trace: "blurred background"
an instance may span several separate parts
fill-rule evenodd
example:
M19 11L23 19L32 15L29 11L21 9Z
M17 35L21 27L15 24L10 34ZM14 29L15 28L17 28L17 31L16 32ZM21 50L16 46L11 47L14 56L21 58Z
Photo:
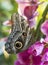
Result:
M12 54L10 55L5 51L3 50L4 46L6 39L5 41L6 37L10 36L9 35L9 31L11 27L9 26L3 25L4 22L7 21L11 20L11 15L16 12L17 12L18 5L15 0L0 0L0 65L14 65L14 61L16 60L16 55ZM42 15L48 4L48 0L40 0L40 2L44 1L44 3L40 5L39 6L37 10L39 12L39 16L36 18L37 22L37 25L39 21L42 17ZM48 12L46 15L46 18L48 18Z

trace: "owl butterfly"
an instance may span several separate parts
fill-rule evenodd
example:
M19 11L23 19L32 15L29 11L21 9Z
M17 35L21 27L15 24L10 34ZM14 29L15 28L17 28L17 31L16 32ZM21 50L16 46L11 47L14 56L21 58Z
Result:
M23 51L29 48L32 44L32 38L33 40L32 33L32 29L30 29L26 22L26 21L23 17L18 14L14 13L11 18L11 19L13 23L12 27L10 28L12 28L11 31L10 35L9 36L5 45L5 50L10 54L14 53L15 54Z

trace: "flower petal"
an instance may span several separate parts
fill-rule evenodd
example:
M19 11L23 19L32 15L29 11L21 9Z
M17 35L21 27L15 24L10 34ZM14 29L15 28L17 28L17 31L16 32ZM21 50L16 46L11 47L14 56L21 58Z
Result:
M3 25L7 26L11 26L13 24L11 20L8 20L4 22Z
M29 60L30 55L29 55L27 50L26 50L22 52L17 55L18 56L18 60L22 63L26 64L26 65L30 63L30 58Z
M48 20L47 20L43 23L42 23L41 27L41 31L44 35L48 36Z
M28 52L33 55L37 56L41 54L43 50L44 46L44 44L38 41L39 42L37 42L29 48Z

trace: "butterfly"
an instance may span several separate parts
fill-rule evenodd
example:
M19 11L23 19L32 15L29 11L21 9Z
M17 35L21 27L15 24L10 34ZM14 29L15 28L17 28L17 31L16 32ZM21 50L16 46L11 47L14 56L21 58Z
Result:
M7 41L5 45L5 50L10 54L14 53L15 54L16 54L23 51L27 49L32 45L33 39L33 32L32 34L33 29L30 29L30 28L27 24L25 19L17 13L14 13L11 18L11 19L13 23L12 27L11 28L11 32L9 36L8 37Z

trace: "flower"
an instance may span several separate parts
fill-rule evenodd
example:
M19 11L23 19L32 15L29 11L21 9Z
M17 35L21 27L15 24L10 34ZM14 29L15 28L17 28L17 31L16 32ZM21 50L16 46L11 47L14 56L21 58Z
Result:
M44 24L43 22L41 26L41 32L47 37L44 38L44 42L48 43L48 20L45 20Z
M39 14L37 13L36 12L36 11L38 7L38 5L43 3L42 1L41 3L37 0L16 0L16 1L18 4L18 13L26 19L30 28L31 28L35 27L35 17Z
M23 64L19 62L21 61L18 60L14 62L14 65L31 65L29 63L27 64Z
M39 4L43 3L44 2L39 3L41 2L38 2L38 0L16 0L16 1L18 4L18 13L22 16L24 16L28 18L32 18L34 14L37 9Z
M43 22L41 26L41 31L44 35L48 36L48 20L45 20L44 24Z
M14 62L14 65L22 65L18 60Z
M29 55L28 50L25 50L25 51L18 53L17 56L18 57L17 61L15 61L14 65L30 65L30 59L31 61L30 54Z
M24 10L24 15L29 19L33 18L33 16L35 12L38 7L39 6L26 6Z
M33 55L36 56L40 55L42 52L44 48L44 43L42 41L42 43L39 41L35 42L29 49L28 52Z
M22 64L26 64L26 65L30 63L30 53L29 55L28 50L25 50L25 51L18 54L17 53L18 59Z
M14 65L48 65L48 48L44 47L45 46L43 42L42 43L38 41L34 44L28 49L18 54L17 53L18 58L15 62ZM34 52L35 50L35 54Z
M32 56L32 65L40 65L41 61L41 57L42 58L39 54L39 56Z
M42 57L41 62L41 64L39 65L48 65L48 48L44 48Z
M34 44L30 48L18 54L17 54L18 57L18 61L16 61L15 65L18 65L19 64L20 65L21 64L21 65L30 65L31 64L31 65L39 65L41 61L41 58L42 58L40 54L41 54L44 48L44 44L38 41ZM19 63L21 63L19 64ZM18 64L17 63L18 63Z
M33 1L33 2L31 1L33 0L24 0L25 1L21 0L16 0L18 3L18 13L23 16L29 18L34 17L31 15L33 15L38 7L38 5L34 5L38 2L37 1L35 2L34 0ZM34 2L36 3L32 3Z
M30 28L34 28L36 24L35 22L36 22L35 18L31 18L33 19L28 20L28 23Z
M12 25L12 21L11 20L8 20L4 21L3 25L7 26L11 26Z
M48 36L46 36L46 39L45 37L44 42L48 43Z
M36 12L36 11L38 7L39 3L38 5L38 0L16 0L18 4L18 13L26 19L30 28L33 28L35 25L35 17L39 14L37 13Z

